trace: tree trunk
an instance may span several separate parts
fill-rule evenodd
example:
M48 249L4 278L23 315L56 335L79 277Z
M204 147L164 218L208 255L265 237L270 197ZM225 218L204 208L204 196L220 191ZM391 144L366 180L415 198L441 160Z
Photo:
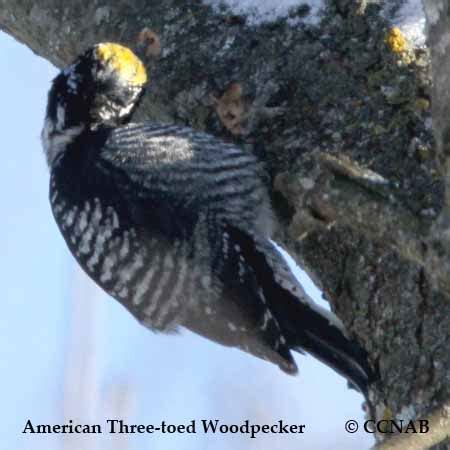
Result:
M136 50L146 63L150 74L150 87L139 113L140 117L184 123L245 146L266 162L270 175L269 186L280 223L278 236L323 291L326 298L351 332L367 350L380 379L372 391L372 413L378 418L423 418L429 411L450 397L450 320L450 181L444 182L450 168L449 122L450 112L450 75L449 0L424 0L429 24L431 55L434 69L432 89L429 50L410 46L404 36L385 19L378 4L368 1L330 0L319 24L310 24L305 6L291 12L290 17L256 25L244 17L209 7L199 1L170 0L98 2L45 0L0 0L0 27L60 68L91 44L108 40L120 42ZM391 14L403 0L392 0ZM438 449L450 448L444 443Z

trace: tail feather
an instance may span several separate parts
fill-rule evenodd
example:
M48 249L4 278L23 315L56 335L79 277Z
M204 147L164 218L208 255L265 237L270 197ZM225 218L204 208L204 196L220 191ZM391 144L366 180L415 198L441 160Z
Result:
M271 305L286 337L289 346L296 351L303 350L309 353L329 366L348 380L357 389L365 395L367 395L368 386L373 379L372 371L368 363L366 352L361 348L357 342L346 337L341 330L329 322L328 318L321 316L318 312L311 310L303 304L288 291L284 290L284 295Z
M340 321L333 315L319 307L306 294L296 281L294 276L279 252L268 242L256 241L254 237L233 227L229 226L227 231L244 251L247 260L254 269L258 284L261 288L270 310L277 320L289 348L299 352L306 351L329 366L348 380L357 389L367 397L369 384L374 380L374 375L368 363L367 354L357 342L348 338Z

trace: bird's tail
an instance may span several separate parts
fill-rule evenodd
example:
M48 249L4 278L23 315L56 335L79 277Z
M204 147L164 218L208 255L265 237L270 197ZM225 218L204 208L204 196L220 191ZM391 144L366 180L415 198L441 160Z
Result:
M228 231L245 252L247 259L251 260L252 267L257 268L254 272L258 283L264 294L268 307L276 319L290 349L300 352L306 351L329 366L344 377L357 389L366 396L371 382L375 380L374 373L368 363L367 354L357 342L347 337L344 327L340 321L335 315L316 304L306 294L282 256L270 241L262 241L231 228Z
M373 373L368 363L367 354L357 342L348 338L340 327L330 320L329 315L322 315L318 309L311 309L309 305L303 303L286 289L281 289L278 298L271 305L290 348L299 352L306 351L329 366L348 380L357 389L367 397L368 385L373 381Z

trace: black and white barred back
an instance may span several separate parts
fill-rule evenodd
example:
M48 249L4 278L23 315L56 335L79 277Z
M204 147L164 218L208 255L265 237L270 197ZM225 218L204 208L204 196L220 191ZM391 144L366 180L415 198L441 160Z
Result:
M181 326L222 344L236 347L274 363L290 374L298 370L290 350L310 352L345 376L363 392L367 390L370 373L363 350L347 338L338 319L310 301L277 250L269 240L272 232L272 214L261 167L253 155L204 133L185 127L147 123L120 125L124 120L123 107L131 113L133 109L124 101L118 103L112 114L102 105L101 114L97 114L98 100L91 106L90 97L83 97L92 123L85 123L87 117L79 106L78 80L83 78L78 64L61 74L58 83L64 86L64 77L71 82L70 91L75 97L79 119L73 120L70 96L61 95L60 88L51 90L43 140L51 169L50 198L54 216L72 253L89 276L107 292L119 301L141 322L154 331L171 331ZM135 105L136 91L129 91Z

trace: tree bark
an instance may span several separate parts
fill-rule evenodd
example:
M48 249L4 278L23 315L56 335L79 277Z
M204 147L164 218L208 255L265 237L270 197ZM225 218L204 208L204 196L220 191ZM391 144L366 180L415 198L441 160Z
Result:
M198 1L167 0L99 2L44 0L0 0L0 27L60 68L91 44L109 40L124 43L139 52L150 72L150 87L138 115L142 118L185 123L247 147L265 161L270 174L269 187L280 222L278 237L323 290L325 296L351 332L367 350L372 364L381 376L371 392L372 411L376 418L421 418L450 397L450 323L450 252L449 219L450 195L449 98L450 50L448 0L424 0L429 24L433 80L432 86L429 50L411 47L380 13L380 6L369 1L330 0L321 22L315 26L302 21L309 11L300 7L287 18L256 26L226 10L219 12ZM402 0L392 0L393 10ZM450 449L446 443L435 448Z

